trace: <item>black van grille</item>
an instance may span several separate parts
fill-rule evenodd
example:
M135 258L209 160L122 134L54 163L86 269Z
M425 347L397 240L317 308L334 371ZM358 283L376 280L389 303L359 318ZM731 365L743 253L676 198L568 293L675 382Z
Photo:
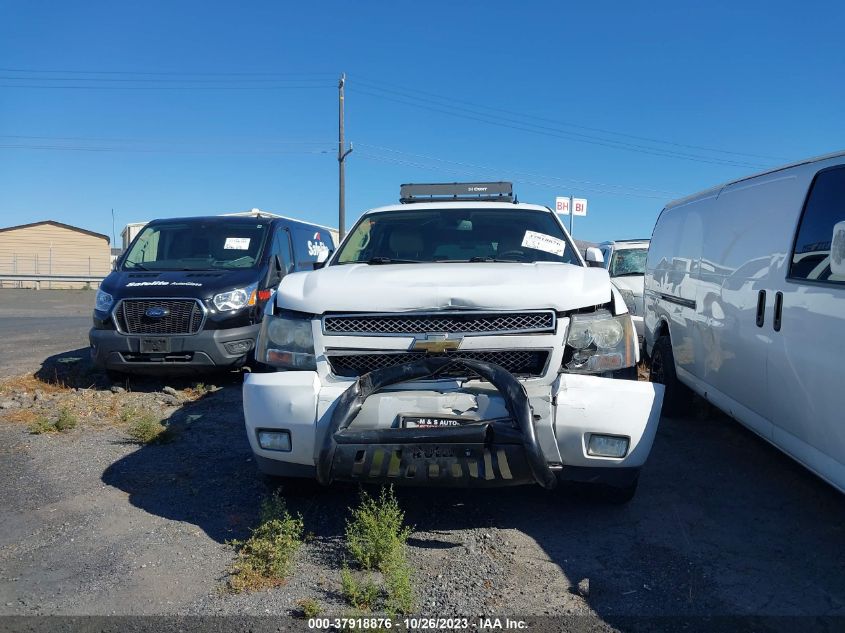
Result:
M356 377L374 370L397 365L428 357L443 357L455 359L469 359L498 364L512 374L524 376L542 376L546 365L548 356L548 350L501 350L499 351L451 351L442 353L428 354L424 352L385 352L350 354L328 354L327 358L335 375L346 377ZM457 364L445 368L441 375L447 376L474 377L475 373Z
M114 312L117 326L120 331L126 334L147 334L180 335L194 334L200 330L203 320L203 312L197 300L188 299L126 299L121 301ZM162 308L166 313L160 317L148 316L147 312L152 308Z
M424 333L445 333L478 334L554 332L555 316L552 311L546 312L522 312L492 313L476 312L425 314L387 314L326 316L324 320L324 330L326 334L394 335Z

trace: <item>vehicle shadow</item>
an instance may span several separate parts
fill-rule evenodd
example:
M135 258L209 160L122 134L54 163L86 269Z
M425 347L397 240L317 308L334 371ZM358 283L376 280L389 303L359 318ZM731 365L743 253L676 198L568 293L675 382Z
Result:
M554 591L577 593L580 579L591 581L585 604L605 621L625 630L642 628L631 617L678 616L697 618L759 614L813 616L845 613L845 505L840 494L725 416L707 409L684 419L664 418L634 501L623 507L607 506L566 490L548 492L537 487L485 490L397 489L397 496L414 531L409 546L412 550L448 553L463 544L454 535L484 528L515 530L539 547L538 569L551 565L564 575L564 583L533 599L539 613L559 614L565 600ZM261 499L278 488L275 481L258 475L244 431L239 387L233 384L182 407L166 422L174 431L173 442L140 447L108 467L101 481L128 493L131 504L157 516L194 524L219 543L247 536L256 522ZM338 568L342 563L342 538L349 509L359 497L354 485L337 485L325 490L306 482L301 487L280 487L290 509L303 515L306 531L320 544L321 564ZM517 556L513 573L523 573L535 563ZM754 621L728 621L731 631L757 626Z
M203 381L212 381L216 384L227 385L240 385L243 377L242 370L223 371L214 373L204 372L196 372L165 376L154 376L127 374L110 375L94 366L91 361L89 348L84 347L52 355L46 358L32 376L38 381L47 385L72 389L89 389L105 391L118 387L129 391L146 393L160 391L165 386L171 386L176 389L183 389Z

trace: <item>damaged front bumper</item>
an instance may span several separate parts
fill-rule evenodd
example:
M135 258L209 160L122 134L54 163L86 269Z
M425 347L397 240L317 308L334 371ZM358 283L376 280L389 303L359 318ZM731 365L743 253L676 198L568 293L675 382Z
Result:
M498 365L468 360L459 361L483 380L467 381L437 380L437 374L446 361L432 358L368 373L352 383L322 384L315 372L285 372L249 375L244 384L244 405L247 433L260 470L272 475L314 477L326 485L335 480L375 482L384 481L410 485L478 487L535 483L551 489L562 479L616 484L636 473L648 456L656 430L662 401L662 386L647 383L562 373L553 385L523 384ZM622 457L605 457L589 454L590 437L594 434L627 438L628 448ZM442 428L402 428L402 418L409 415L455 415L463 419L461 425ZM283 450L270 450L259 443L259 433L286 432L290 440Z

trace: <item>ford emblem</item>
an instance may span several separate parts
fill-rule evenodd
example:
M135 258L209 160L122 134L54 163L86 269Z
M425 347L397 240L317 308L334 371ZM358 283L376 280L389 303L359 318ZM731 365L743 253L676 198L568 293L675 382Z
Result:
M159 319L165 317L170 311L160 306L149 307L145 312L145 315L150 318Z

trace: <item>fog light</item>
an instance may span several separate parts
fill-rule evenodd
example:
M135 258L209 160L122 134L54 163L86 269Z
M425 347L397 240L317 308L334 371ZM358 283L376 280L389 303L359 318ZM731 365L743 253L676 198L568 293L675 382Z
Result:
M240 340L225 343L224 346L229 354L244 354L250 351L253 346L253 340Z
M287 452L291 451L291 441L290 432L285 430L281 431L259 430L257 434L259 446L263 449L268 450L283 451Z
M593 456L619 458L624 457L627 453L629 445L629 437L591 434L589 438L587 450L588 455Z

